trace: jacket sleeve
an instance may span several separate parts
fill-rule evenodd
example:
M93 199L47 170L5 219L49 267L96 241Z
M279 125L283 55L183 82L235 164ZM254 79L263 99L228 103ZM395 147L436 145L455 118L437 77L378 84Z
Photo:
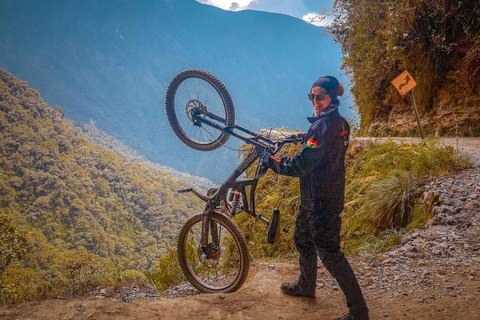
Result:
M272 156L268 158L268 167L272 169L275 172L282 175L298 177L306 175L315 167L322 162L326 151L325 136L325 126L321 126L315 130L309 130L306 135L304 143L302 147L302 151L293 157L285 157L280 159L276 157Z

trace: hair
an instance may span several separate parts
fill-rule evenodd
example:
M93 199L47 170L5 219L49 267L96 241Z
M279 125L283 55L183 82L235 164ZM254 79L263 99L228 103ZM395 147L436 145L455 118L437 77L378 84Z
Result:
M343 84L339 83L337 90L337 96L342 96L344 92L344 88Z

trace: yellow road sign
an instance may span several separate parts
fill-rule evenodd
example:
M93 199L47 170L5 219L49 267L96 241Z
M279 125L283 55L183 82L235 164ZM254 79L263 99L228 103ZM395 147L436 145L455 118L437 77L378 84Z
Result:
M403 97L406 94L416 86L417 84L410 74L406 70L391 82Z

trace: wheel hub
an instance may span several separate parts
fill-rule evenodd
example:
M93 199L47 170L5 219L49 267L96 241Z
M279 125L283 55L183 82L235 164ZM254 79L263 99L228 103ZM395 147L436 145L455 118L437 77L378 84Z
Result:
M207 111L206 106L200 101L196 99L192 99L187 102L185 110L186 112L187 117L193 124L197 126L201 126L201 123L197 120L198 116L203 115L205 115Z
M221 249L214 243L210 243L205 246L199 246L198 251L199 256L200 260L204 266L209 267L214 267L218 264L221 253Z

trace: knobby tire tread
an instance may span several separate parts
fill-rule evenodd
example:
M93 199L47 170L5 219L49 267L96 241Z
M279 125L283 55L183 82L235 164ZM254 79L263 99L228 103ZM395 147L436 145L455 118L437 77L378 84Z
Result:
M239 246L241 251L243 267L239 278L232 286L222 290L213 290L210 288L204 286L200 283L191 275L186 263L183 252L183 243L185 239L186 233L190 228L190 226L195 224L198 220L200 224L204 213L197 213L188 219L182 228L178 237L177 252L180 266L184 274L192 285L202 293L216 293L223 292L225 293L237 291L244 283L248 275L250 259L249 257L247 244L245 238L241 232L231 219L221 214L216 213L212 213L210 219L218 220L223 222L229 232L233 235L236 242Z
M199 69L188 69L176 75L169 85L165 100L165 105L168 121L172 129L178 138L186 145L196 150L203 151L211 151L217 149L226 143L230 136L223 131L218 138L210 143L204 144L196 143L183 133L175 113L175 107L174 103L175 99L175 95L178 88L183 81L189 78L198 78L207 82L215 88L222 99L226 114L227 121L226 126L233 126L235 123L235 114L233 102L228 91L222 82L214 75L206 71Z

